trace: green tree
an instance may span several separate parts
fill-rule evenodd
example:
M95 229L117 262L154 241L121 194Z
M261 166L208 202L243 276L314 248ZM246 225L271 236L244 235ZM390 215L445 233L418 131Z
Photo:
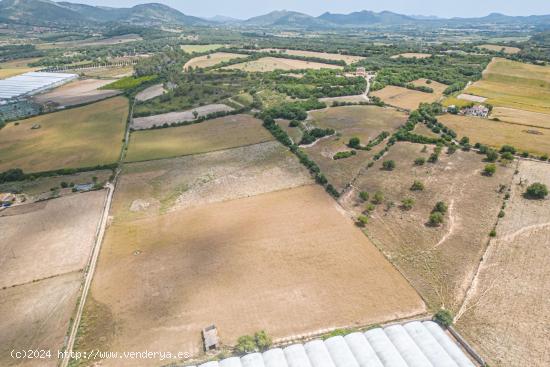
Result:
M433 226L439 226L442 222L443 224L444 217L442 213L437 211L432 213L431 212L429 219L429 224Z
M532 199L544 199L548 194L548 189L546 185L538 182L530 185L527 189L525 193L525 197Z
M492 150L488 150L486 154L486 160L489 162L495 162L498 158L498 152L495 152L497 151L490 149Z
M415 200L412 198L406 198L402 200L402 207L404 210L408 210L412 209L415 203Z
M365 215L359 215L358 218L357 224L362 227L364 227L368 222L368 217Z
M382 165L383 165L384 170L391 171L396 167L395 161L391 160L386 160L388 161L384 161Z
M410 189L412 191L420 191L424 190L424 185L421 181L417 180L415 180L412 185Z
M489 176L493 176L496 171L496 165L492 163L485 165L483 172L484 175Z
M374 196L372 202L375 204L381 204L384 200L384 196L382 192L378 191L374 194Z
M239 353L243 354L248 353L255 352L258 348L254 337L249 335L238 337L236 349Z
M260 351L264 351L270 348L272 344L272 340L263 329L260 331L255 333L254 338L257 346Z
M361 191L359 194L360 199L364 201L368 201L369 199L369 193L365 191Z
M439 212L443 214L444 214L447 212L448 208L447 204L442 201L438 201L440 202L437 202L432 212Z
M349 139L348 146L351 148L359 149L360 147L360 139L357 137L353 137Z
M453 318L452 313L448 310L444 309L440 309L434 316L434 320L440 324L446 327L447 327L453 324Z

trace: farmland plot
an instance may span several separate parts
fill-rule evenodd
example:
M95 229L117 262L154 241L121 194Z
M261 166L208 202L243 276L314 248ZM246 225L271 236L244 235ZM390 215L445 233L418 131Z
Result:
M78 80L54 89L50 91L36 96L35 99L38 103L53 103L60 106L71 106L94 102L100 100L111 97L121 93L120 91L112 90L101 90L100 88L113 82L113 80L84 79L86 80Z
M216 52L211 54L203 56L199 56L191 59L184 65L184 70L191 68L205 68L209 67L214 66L222 62L240 58L245 58L248 56L245 54L241 54L221 52Z
M265 57L257 60L244 62L239 64L231 65L222 68L224 69L239 70L250 72L268 72L276 70L291 70L314 69L342 69L342 67L337 65L328 64L298 60L273 57Z
M417 109L420 103L431 103L440 100L447 86L443 84L433 81L428 84L425 79L419 79L411 83L417 86L425 86L433 89L433 93L428 93L419 91L396 86L387 86L380 90L370 93L374 96L378 97L387 104L408 110L412 110Z
M195 120L200 117L203 117L209 114L217 112L228 112L234 109L224 104L211 104L209 105L201 106L191 109L185 111L173 112L162 114L136 118L132 119L132 129L137 130L148 129L156 126L159 127L165 124L169 124L173 123L191 121ZM196 118L194 113L195 111L197 116Z

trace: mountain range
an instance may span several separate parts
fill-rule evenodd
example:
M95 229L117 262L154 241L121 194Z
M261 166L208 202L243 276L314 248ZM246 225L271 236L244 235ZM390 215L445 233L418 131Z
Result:
M0 0L0 22L33 25L68 26L114 22L137 25L162 25L166 24L190 26L214 26L222 24L246 27L319 28L364 27L374 25L439 24L483 24L487 23L524 24L550 27L550 15L528 16L511 16L495 13L479 18L457 18L445 19L428 16L409 16L387 11L375 12L365 10L346 14L325 13L317 17L294 11L281 10L243 20L218 15L214 17L205 19L188 15L163 4L155 3L142 4L129 8L120 8L95 6L66 2L56 2L49 0Z

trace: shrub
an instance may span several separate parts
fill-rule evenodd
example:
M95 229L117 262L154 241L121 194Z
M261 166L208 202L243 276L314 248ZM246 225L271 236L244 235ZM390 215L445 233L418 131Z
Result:
M453 324L453 318L452 313L448 310L444 309L440 309L434 316L434 320L440 324L441 325L447 327Z
M422 157L420 157L415 159L414 164L418 166L421 166L425 164L426 159Z
M463 145L469 144L470 141L468 137L464 136L466 137L464 137L460 140L460 144Z
M432 163L436 163L438 161L439 157L439 156L436 152L432 153L428 159L428 162Z
M544 199L548 194L548 189L546 185L541 183L532 183L527 189L525 193L525 197L532 199Z
M508 152L503 152L505 153L501 153L501 159L502 159L510 161L514 159L514 155L512 153Z
M70 186L69 185L67 182L63 181L60 183L60 185L62 188L66 188Z
M504 153L508 152L512 154L515 154L516 152L516 148L510 145L503 145L500 150L500 153Z
M438 202L437 202L432 212L439 212L443 214L445 214L447 211L448 207L444 202L440 201Z
M447 154L451 155L451 154L455 153L457 149L456 145L452 144L453 145L449 145L447 149Z
M356 151L354 150L350 150L352 151L345 151L337 152L333 157L334 160L336 160L348 158L356 155Z
M350 148L354 148L356 149L360 148L360 139L357 137L353 137L349 139L348 145Z
M521 153L521 156L524 158L528 158L529 156L529 152L525 151Z
M422 191L424 189L424 185L421 181L415 180L412 185L410 189L412 191Z
M501 209L498 215L499 218L503 218L505 216L505 212L502 210Z
M359 193L359 197L364 201L368 201L369 199L369 193L365 191L363 191Z
M365 215L359 215L358 218L358 222L357 222L359 226L364 227L368 222L368 217Z
M431 212L429 219L429 224L432 226L439 226L442 222L443 224L444 217L442 213L437 211L432 213Z
M263 331L256 332L254 336L255 341L257 346L260 351L264 351L270 348L272 344L272 339L268 336L266 332L262 330Z
M492 237L496 237L496 230L494 229L490 231L489 236Z
M486 159L489 162L495 162L498 158L498 153L494 150L490 149L492 150L488 150L486 153L487 156Z
M543 161L547 161L549 158L550 157L546 154L543 154L539 159Z
M393 160L386 160L388 161L384 161L382 165L384 170L391 171L397 166Z
M289 124L289 127L299 127L301 123L297 120L291 120Z
M412 198L406 198L402 200L402 208L405 210L411 210L415 203L415 200Z
M381 204L383 202L384 198L383 192L377 191L374 195L372 202L375 204Z
M492 163L485 165L483 172L484 175L489 176L493 176L496 171L496 165Z
M255 338L252 336L246 335L238 338L237 342L236 351L242 354L253 352L257 351L257 346Z

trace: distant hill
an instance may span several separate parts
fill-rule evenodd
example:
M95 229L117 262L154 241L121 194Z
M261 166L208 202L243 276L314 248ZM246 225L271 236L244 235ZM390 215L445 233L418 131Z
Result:
M217 15L212 17L206 18L202 18L210 22L218 23L223 24L232 24L239 23L243 22L243 20L231 17L221 15Z
M211 23L200 18L186 15L166 5L155 3L138 5L131 8L123 8L101 7L65 2L58 3L48 0L1 0L0 5L0 20L18 23L38 25L70 25L92 23L116 22L140 25L176 24L187 25L206 25Z
M349 14L333 14L328 12L321 15L319 18L328 22L342 26L363 26L375 24L398 24L411 23L415 21L414 18L399 14L387 11L385 11L378 13L364 10L359 12L353 12Z

